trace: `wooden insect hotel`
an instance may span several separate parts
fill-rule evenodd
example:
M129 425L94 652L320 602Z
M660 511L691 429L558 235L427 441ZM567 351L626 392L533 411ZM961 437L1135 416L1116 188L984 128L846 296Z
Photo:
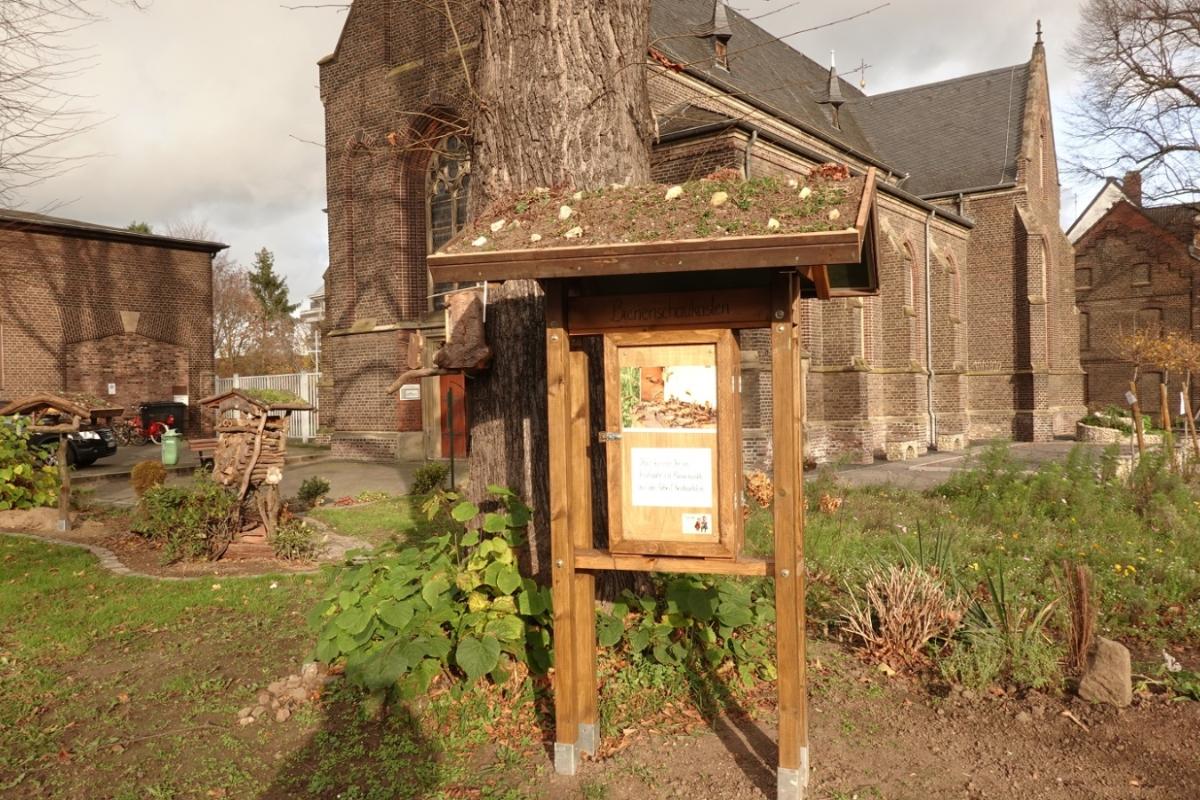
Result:
M575 774L581 753L595 753L598 746L595 610L595 576L606 569L773 577L775 587L779 706L778 798L796 800L806 793L809 766L804 637L802 318L805 298L859 297L877 293L875 170L853 176L844 165L826 165L803 182L715 176L680 187L636 186L577 193L537 190L491 211L427 260L434 283L483 283L514 279L536 279L544 293L550 496L549 518L555 654L555 768L561 774ZM769 333L771 365L774 554L758 558L743 553L743 505L740 332L753 329Z
M59 443L55 456L60 476L59 511L58 530L63 531L70 530L71 485L68 452L68 439L73 434L78 434L84 422L95 423L122 416L123 408L109 406L100 400L80 395L68 397L47 393L39 393L11 402L0 409L0 416L25 416L29 418L29 430L38 433L58 433Z
M213 458L213 479L221 485L235 489L241 505L241 531L235 534L229 552L249 554L265 547L267 538L274 534L282 508L280 489L285 461L291 412L313 410L310 405L301 401L265 401L237 389L203 399L199 402L203 411L214 415L214 430L217 437ZM245 510L251 501L256 515L247 515Z

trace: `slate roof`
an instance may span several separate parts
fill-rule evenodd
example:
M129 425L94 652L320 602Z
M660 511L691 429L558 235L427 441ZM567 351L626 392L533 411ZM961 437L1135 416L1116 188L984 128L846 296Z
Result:
M1155 223L1162 227L1184 244L1189 246L1193 245L1194 225L1193 220L1200 212L1200 207L1196 204L1178 204L1169 206L1147 207L1141 207L1140 210Z
M732 8L726 8L727 27L731 35L728 46L728 71L715 64L713 47L708 35L713 32L713 0L654 0L651 6L651 46L699 77L728 91L737 99L751 103L785 119L790 118L819 131L824 136L873 157L869 142L854 120L842 113L842 130L833 127L827 106L821 104L828 94L829 70L755 24ZM863 97L862 91L850 83L840 79L843 98L850 100Z
M222 243L135 232L127 229L36 213L9 209L0 209L0 227L19 228L44 232L54 232L77 237L124 241L141 244L211 252L215 253L229 246Z
M864 130L876 153L885 161L911 175L901 186L919 197L996 186L1016 180L1029 64L1022 64L921 86L908 88L852 101L842 111L852 113Z
M993 187L1015 181L1029 70L1027 63L872 96L865 95L856 85L838 78L838 86L845 102L840 111L841 130L833 126L827 103L830 87L830 71L732 9L725 9L730 38L728 46L728 71L716 65L709 35L713 30L714 0L653 0L651 11L651 47L684 66L688 72L771 114L804 127L867 158L910 175L900 188L920 197ZM680 130L703 115L694 108L682 119L671 119L672 130ZM673 114L660 116L660 130Z

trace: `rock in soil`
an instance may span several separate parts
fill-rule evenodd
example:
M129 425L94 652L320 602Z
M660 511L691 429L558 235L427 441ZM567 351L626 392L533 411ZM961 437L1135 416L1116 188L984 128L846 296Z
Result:
M288 708L285 707L278 710L275 715L275 720L280 723L285 722L290 718L291 713Z
M1099 636L1095 648L1089 657L1087 667L1079 684L1078 693L1082 699L1095 703L1104 703L1121 708L1129 706L1132 701L1132 679L1131 658L1128 649L1119 643Z

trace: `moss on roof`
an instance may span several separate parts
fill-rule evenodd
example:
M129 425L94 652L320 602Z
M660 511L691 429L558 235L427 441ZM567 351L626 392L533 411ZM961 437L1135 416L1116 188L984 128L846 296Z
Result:
M677 186L650 184L585 191L537 189L493 203L442 249L442 253L466 253L607 244L789 234L852 229L864 187L863 177L849 177L844 166L828 165L804 179L765 177L742 180L738 171L729 170Z

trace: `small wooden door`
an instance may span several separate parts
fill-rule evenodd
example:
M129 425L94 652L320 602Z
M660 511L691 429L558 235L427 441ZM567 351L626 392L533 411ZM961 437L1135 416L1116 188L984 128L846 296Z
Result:
M439 394L441 430L441 453L443 458L450 458L452 451L455 458L467 457L468 451L468 436L466 382L463 374L439 376Z

